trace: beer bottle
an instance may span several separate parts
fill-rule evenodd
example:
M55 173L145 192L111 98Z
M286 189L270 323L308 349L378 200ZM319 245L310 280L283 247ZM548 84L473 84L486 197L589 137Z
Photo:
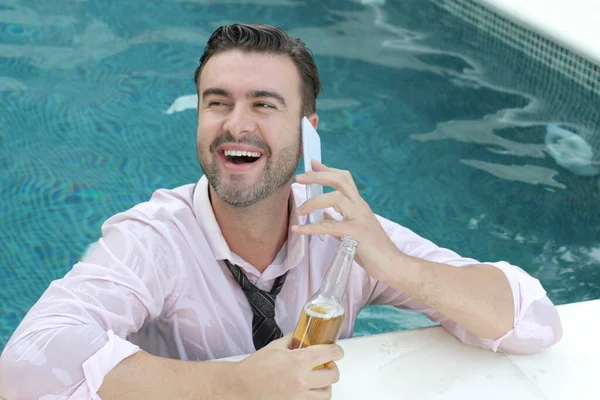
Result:
M345 235L341 240L336 253L325 276L320 288L305 304L301 313L290 344L290 349L297 349L317 344L328 344L335 343L338 339L343 323L345 314L344 297L350 271L358 245L357 241ZM327 367L329 363L315 368Z

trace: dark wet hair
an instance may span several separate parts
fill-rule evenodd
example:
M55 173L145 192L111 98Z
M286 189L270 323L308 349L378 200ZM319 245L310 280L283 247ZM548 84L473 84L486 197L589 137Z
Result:
M316 99L321 89L321 85L317 67L314 61L312 54L303 41L292 38L279 28L264 24L235 24L218 27L207 42L204 52L200 58L199 65L195 72L194 80L198 88L201 71L211 57L220 52L237 49L248 52L258 52L270 54L281 54L289 56L296 66L301 78L302 108L303 115L310 115L316 111Z

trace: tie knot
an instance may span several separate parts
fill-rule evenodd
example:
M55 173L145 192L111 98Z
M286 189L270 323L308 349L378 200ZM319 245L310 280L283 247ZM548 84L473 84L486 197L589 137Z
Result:
M239 266L233 264L226 260L225 262L233 276L241 287L247 298L253 313L252 333L254 343L257 350L261 348L273 340L283 336L281 331L275 321L275 299L281 290L289 271L276 279L271 291L265 291L258 288L250 282Z
M276 297L281 290L287 275L287 272L276 279L271 291L267 291L260 289L253 284L249 280L238 265L232 264L227 260L225 261L232 274L244 292L252 308L254 314L258 314L267 318L274 318L275 314L275 303Z

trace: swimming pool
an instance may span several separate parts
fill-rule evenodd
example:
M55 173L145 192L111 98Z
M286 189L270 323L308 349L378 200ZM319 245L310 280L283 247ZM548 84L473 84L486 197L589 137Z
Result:
M324 163L352 171L361 192L376 212L398 222L441 245L483 260L508 260L539 278L556 304L600 298L600 177L597 173L600 148L600 101L597 95L467 23L432 2L417 0L321 1L270 0L236 1L180 0L165 2L126 0L120 2L13 0L0 5L0 166L2 205L0 212L0 350L14 329L51 280L63 276L97 237L103 220L148 198L154 190L194 182L201 174L195 154L195 111L170 108L177 97L194 94L193 73L207 37L219 25L232 22L264 22L279 25L293 36L303 38L315 54L325 88L318 102ZM425 318L383 307L365 309L357 323L356 336L429 324Z

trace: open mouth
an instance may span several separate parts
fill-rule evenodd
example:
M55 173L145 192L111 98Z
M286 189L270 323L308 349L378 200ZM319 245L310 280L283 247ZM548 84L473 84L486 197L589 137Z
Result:
M244 164L251 164L257 161L261 158L261 153L257 152L253 152L234 150L224 150L224 156L225 160L232 163L237 165Z

